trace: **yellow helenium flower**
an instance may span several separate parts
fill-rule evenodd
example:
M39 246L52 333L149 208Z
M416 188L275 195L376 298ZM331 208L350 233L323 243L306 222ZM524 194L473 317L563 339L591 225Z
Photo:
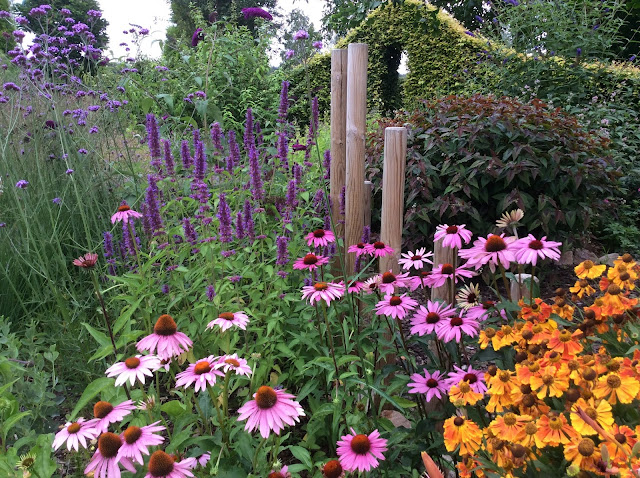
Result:
M610 374L600 377L596 386L593 390L593 395L597 398L607 398L608 402L612 404L621 403L631 403L636 396L640 391L640 383L635 379L631 377L610 373Z
M490 423L489 428L494 434L502 440L511 441L515 441L517 437L524 428L526 422L532 421L532 416L524 415L519 416L511 412L509 412L497 417Z
M540 450L548 445L538 436L538 427L534 422L530 422L525 424L516 438L514 442L526 447L529 448L537 447Z
M573 464L579 466L581 470L590 471L596 471L595 463L601 459L600 451L591 438L583 438L582 440L572 442L564 447L564 452L565 458Z
M565 415L561 414L556 416L550 417L547 415L542 416L536 424L539 428L537 433L540 440L551 446L564 445L576 440L580 435L568 424Z
M633 290L636 287L634 282L638 279L638 275L633 268L624 263L618 263L615 267L609 268L608 272L607 277L611 282L622 288L625 288L629 290Z
M602 275L605 270L607 266L605 265L596 265L590 260L586 260L581 263L577 266L574 269L576 276L580 279L587 279L585 278L593 279L598 277Z
M595 290L589 283L586 279L581 279L575 282L574 287L570 287L569 291L581 298L584 296L589 296L593 294Z
M592 419L606 431L611 430L614 423L611 406L607 401L603 400L596 401L592 398L588 402L581 398L572 407L571 424L576 431L582 435L596 435L598 432L585 422L578 413L578 409L582 409L588 417Z
M490 345L493 338L496 334L496 330L492 327L488 327L481 331L479 335L478 342L480 348L484 350Z
M480 448L482 441L482 430L472 421L459 416L455 416L446 420L443 425L444 431L444 443L447 451L452 452L459 446L459 451L460 455L472 454Z
M556 329L549 340L548 347L551 350L561 354L565 358L569 358L578 355L583 349L583 347L574 335L567 329L562 330Z
M450 401L457 407L461 407L467 405L474 405L483 398L483 394L475 392L467 382L463 380L456 385L452 386L449 392Z
M559 369L553 366L549 366L540 369L536 374L531 376L530 381L531 388L535 391L538 398L542 399L548 396L555 397L561 397L565 391L569 388L568 371L567 369L563 367Z

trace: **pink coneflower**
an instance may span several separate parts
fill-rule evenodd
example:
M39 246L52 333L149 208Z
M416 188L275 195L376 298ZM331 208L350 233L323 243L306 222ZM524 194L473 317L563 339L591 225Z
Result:
M493 301L485 301L478 305L470 308L466 312L466 317L481 322L485 320L489 317L491 309L494 308L495 304Z
M226 312L220 313L216 319L208 323L207 328L211 329L217 324L221 329L223 333L234 325L243 330L246 330L246 326L249 321L248 316L242 311L237 312Z
M94 253L86 253L85 255L73 260L73 265L84 268L90 268L94 267L98 259L98 255Z
M124 201L121 206L118 207L118 211L113 215L112 214L111 220L112 224L118 223L122 221L126 224L131 219L135 219L142 218L142 214L132 210Z
M268 386L261 386L253 396L254 399L246 403L238 410L239 416L238 420L247 420L245 430L251 432L258 428L260 429L260 433L263 438L268 438L272 429L278 436L286 424L292 426L299 421L299 416L305 416L303 409L297 401L293 400L295 396L287 393L283 390L278 389L274 389Z
M488 263L492 272L495 272L496 265L501 264L505 269L509 268L511 262L515 260L513 244L516 239L513 237L504 237L504 235L489 234L486 238L480 238L475 241L473 247L469 249L460 250L458 254L460 257L468 260L466 266L478 269Z
M366 243L360 242L360 243L349 246L348 251L348 253L355 253L357 258L358 256L369 254L369 251Z
M478 336L479 324L476 320L461 316L454 316L440 321L439 322L436 327L436 334L438 338L444 342L449 342L453 340L459 343L463 334L473 337Z
M403 319L409 311L413 310L418 305L417 301L404 294L397 296L389 294L384 297L384 299L377 303L375 307L376 311L376 315L385 315L390 316L395 319Z
M142 455L149 455L148 446L155 446L161 444L164 440L163 436L154 434L154 432L160 432L166 428L163 426L157 426L159 420L149 425L142 427L134 426L130 426L120 435L123 443L118 452L117 457L119 461L123 457L136 461L141 465L145 464Z
M159 317L154 327L154 332L137 343L137 349L142 352L146 350L157 355L162 360L169 359L175 356L178 356L187 351L192 345L192 341L183 333L177 331L177 325L173 318L168 314L164 314Z
M471 366L467 366L466 370L455 365L454 366L454 371L449 372L447 379L445 381L449 390L453 385L458 385L462 380L468 383L473 391L477 393L483 394L488 390L484 382L484 372L478 370L474 370Z
M322 470L322 474L324 478L344 478L345 474L342 465L339 460L330 460L323 466Z
M283 466L279 471L271 470L271 471L267 476L267 478L291 478L291 473L288 472L288 468L287 466Z
M365 281L363 289L367 295L378 291L381 283L382 277L382 276L378 274L371 277Z
M215 364L217 363L218 357L212 356L208 357L188 366L186 370L177 374L176 377L176 386L186 388L195 383L195 393L205 389L207 385L211 386L215 385L218 377L224 377L224 373L214 368Z
M548 258L555 261L559 260L561 254L558 248L563 244L561 242L547 241L545 235L539 240L530 234L526 237L518 240L512 245L515 250L515 260L520 264L531 264L535 266L538 259L543 259Z
M335 237L332 231L322 229L318 229L306 235L305 238L309 246L319 247L326 246L330 243L335 242Z
M408 270L413 267L417 270L421 270L426 264L433 264L433 262L427 258L433 256L433 252L426 253L426 248L421 248L413 252L409 251L409 252L401 254L401 259L398 260L399 264L402 265L403 269Z
M430 275L432 271L421 271L418 275L410 277L409 281L407 286L411 292L419 288L429 287L427 284L427 279Z
M122 362L118 362L107 369L104 373L109 377L117 376L115 383L116 387L125 384L128 379L132 387L137 379L140 383L145 384L145 376L153 377L153 372L159 369L161 365L159 358L153 355L136 355L135 357L131 357Z
M350 281L347 288L347 292L352 293L358 293L365 288L365 284L364 282L356 281Z
M466 264L462 266L455 268L455 275L454 273L454 268L452 264L444 263L446 264L440 264L437 268L433 269L424 281L427 286L432 287L439 287L445 284L448 279L453 279L455 277L455 283L461 282L466 278L475 277L476 273L465 268Z
M437 226L434 238L435 241L442 239L442 247L456 248L461 249L463 240L467 245L472 238L472 232L465 228L465 224L457 225L450 225L445 224Z
M440 321L455 315L456 311L447 304L443 302L432 301L428 300L427 303L427 307L421 306L414 315L411 320L411 326L410 333L422 336L425 334L429 334L434 332L437 325Z
M94 406L93 410L95 419L97 419L93 426L101 433L106 432L110 424L113 423L120 422L123 418L131 413L136 407L132 400L127 400L115 406L110 403L105 401L98 401Z
M371 244L367 244L366 248L368 253L373 256L377 258L386 256L394 253L394 249L384 243L380 241L378 241Z
M205 467L210 460L211 457L210 453L204 453L204 454L197 458L197 462L201 467Z
M135 474L136 469L128 458L122 457L118 457L118 453L123 443L119 435L110 432L106 432L101 434L98 440L98 446L91 460L84 471L85 475L93 471L95 477L106 478L121 478L121 471L118 464L122 464L124 468Z
M327 264L329 262L329 258L327 257L317 255L310 253L301 258L296 260L293 265L293 269L297 269L302 270L306 269L310 271L316 269L320 266Z
M160 450L157 450L151 455L148 466L148 472L145 476L145 478L178 478L193 477L193 474L190 470L193 460L183 460L178 462L170 455Z
M344 285L340 284L323 282L319 282L311 286L304 286L302 289L302 298L308 298L311 305L322 299L329 305L331 301L339 298L344 295Z
M337 454L342 467L347 471L369 471L379 465L378 460L385 460L383 452L387 451L387 440L380 438L379 430L375 430L367 436L363 434L356 434L355 430L351 428L352 434L348 434L342 437L337 443Z
M91 420L87 421L83 418L79 418L74 422L67 422L62 430L57 433L52 444L53 449L56 450L66 441L67 445L67 450L75 449L77 452L79 444L81 444L83 448L87 448L87 440L92 440L96 438L100 432L94 428L95 420Z
M396 275L391 271L387 271L382 274L380 280L379 286L379 290L386 293L393 293L396 288L402 287L406 287L409 280L409 273L405 273Z
M247 376L251 375L252 371L248 365L246 360L242 358L239 358L237 354L232 354L219 357L213 368L220 369L225 373L231 370L235 372L238 375L243 375Z
M416 373L410 377L413 382L408 382L409 393L421 393L426 395L426 401L428 402L433 398L441 399L446 393L448 388L444 380L444 375L439 371L435 371L434 373L430 373L427 369L423 369L424 375Z

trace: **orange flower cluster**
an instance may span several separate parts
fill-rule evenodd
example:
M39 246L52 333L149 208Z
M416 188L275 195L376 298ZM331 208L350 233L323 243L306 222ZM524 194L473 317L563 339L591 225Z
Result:
M539 468L538 463L545 463L557 469L564 466L568 476L576 476L582 471L611 476L640 476L635 474L640 467L640 457L632 451L640 436L640 424L628 422L636 416L640 400L640 347L626 325L639 321L638 299L631 297L640 273L640 268L630 255L626 254L616 260L613 267L599 266L586 261L575 268L578 279L569 296L559 288L552 305L536 298L531 304L520 301L519 317L512 325L486 328L479 336L479 348L498 350L511 347L515 352L513 370L501 369L492 364L484 376L488 389L484 397L469 399L458 386L450 395L452 402L457 398L457 406L476 405L467 411L463 410L444 422L444 438L447 451L457 450L461 458L457 466L460 477L496 475L508 477L521 475L529 467ZM553 447L560 447L566 462L558 461L558 454ZM475 421L467 417L469 412L474 413ZM633 349L633 356L624 354ZM495 468L489 468L487 463L495 464ZM602 293L594 297L597 289Z

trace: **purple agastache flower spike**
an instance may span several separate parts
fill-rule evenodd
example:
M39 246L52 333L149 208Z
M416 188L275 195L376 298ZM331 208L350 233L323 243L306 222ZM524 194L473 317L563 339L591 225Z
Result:
M231 130L228 133L229 156L227 158L227 171L231 174L233 173L233 169L240 163L240 152L239 145L237 144L235 131Z
M252 240L255 238L254 224L253 217L253 210L250 199L246 199L244 205L243 210L243 214L245 234Z
M278 123L284 124L287 120L288 104L288 91L290 84L288 81L283 81L282 84L280 97L280 101L278 113Z
M288 245L289 239L285 236L278 236L276 240L277 250L277 257L276 264L282 266L286 265L289 261Z
M113 237L111 233L106 230L103 234L103 255L109 265L108 268L108 274L115 275L116 271L115 266L115 261L113 241Z
M139 239L136 232L134 222L126 223L123 222L122 227L122 231L124 247L124 251L129 255L135 257L137 248L136 249L136 245L139 245Z
M236 236L238 240L243 239L246 235L244 229L243 218L242 213L243 212L239 211L236 216Z
M318 214L318 215L322 215L326 212L325 209L326 204L325 203L325 198L323 189L318 189L315 195L313 200L315 209Z
M195 245L197 242L198 236L189 219L190 218L184 218L182 222L184 234L185 234L185 240L191 244L191 245Z
M216 295L215 289L214 285L208 285L206 289L206 294L207 298L209 301L213 301L213 300Z
M246 112L246 118L244 134L244 145L245 151L249 151L253 146L255 149L255 140L253 128L254 128L254 124L252 112L252 108L248 108Z
M219 123L215 122L212 126L211 131L211 139L215 150L214 154L221 153L224 149L222 145L222 136L223 136L221 127Z
M162 141L164 149L164 160L168 176L169 175L174 175L175 171L174 159L172 155L171 148L171 144L169 140L164 140L164 139L160 141Z
M201 140L196 144L195 153L195 162L194 177L199 180L203 181L206 175L207 165L206 158L204 150L204 144Z
M345 215L346 205L346 187L344 186L341 188L339 205L340 209L340 215L343 216Z
M189 147L189 143L187 140L183 140L181 144L181 157L183 168L183 169L187 170L191 167L192 161L192 160Z
M297 193L296 182L294 178L289 181L286 197L286 204L290 209L294 209L298 204L297 197L296 199Z
M146 119L146 127L149 150L152 158L152 164L154 159L160 159L161 155L160 145L159 140L159 133L156 118L154 114L147 114Z
M152 175L148 175L148 187L146 191L146 199L147 213L149 217L151 227L154 234L161 230L163 226L163 222L160 213L159 202L159 193L157 185L157 179Z
M324 155L324 159L323 166L325 170L324 180L325 179L330 179L330 172L331 158L330 149L326 149Z
M302 166L298 164L294 164L292 168L293 175L296 185L297 188L300 188L302 181Z
M257 150L255 147L251 147L248 154L249 156L249 165L250 181L253 197L257 200L262 200L264 195L263 191L263 187L261 174L262 174L260 165L259 160L259 155Z
M225 193L220 193L219 198L219 203L217 216L220 224L219 229L219 238L221 242L230 242L232 239L232 235L231 214L230 209L226 201L226 197Z

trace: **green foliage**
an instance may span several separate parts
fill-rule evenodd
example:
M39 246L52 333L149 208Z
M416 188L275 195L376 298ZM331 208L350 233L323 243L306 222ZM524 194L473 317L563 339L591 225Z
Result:
M313 42L322 40L321 34L315 30L314 26L301 9L293 9L290 13L286 21L286 29L280 39L284 48L281 54L281 64L280 68L286 68L302 59L306 59L310 52L314 51L312 47ZM293 36L296 32L302 30L307 31L309 38L305 40L294 40ZM294 58L287 59L287 51L294 51Z
M0 19L0 50L5 52L11 49L16 44L11 33L15 28L15 26L11 20L7 19ZM9 11L9 0L0 0L0 11Z
M487 233L502 212L511 208L522 208L525 212L524 223L528 231L564 240L577 240L608 196L618 192L617 172L608 153L609 140L594 132L586 131L576 118L557 108L551 108L537 99L525 104L513 98L476 95L471 97L449 96L429 103L413 113L401 113L395 119L380 122L378 130L370 135L368 142L369 177L379 190L384 126L409 125L409 157L407 168L405 235L412 242L421 242L421 237L431 236L438 223L465 223L481 234Z
M66 16L60 14L59 9L66 8L72 12L71 16L77 22L81 22L89 26L91 32L96 38L96 42L95 46L98 48L105 48L108 43L108 37L106 31L109 22L102 18L93 18L87 15L88 10L100 11L100 6L96 0L53 0L46 2L53 8L46 17L48 21L44 22L30 16L28 11L43 4L42 0L25 0L20 4L16 4L15 7L19 12L30 20L30 27L34 32L39 33L52 34L53 30L61 25L68 25L62 21ZM82 43L81 38L77 35L68 38L68 42ZM80 56L78 52L72 52L71 54L75 59Z

